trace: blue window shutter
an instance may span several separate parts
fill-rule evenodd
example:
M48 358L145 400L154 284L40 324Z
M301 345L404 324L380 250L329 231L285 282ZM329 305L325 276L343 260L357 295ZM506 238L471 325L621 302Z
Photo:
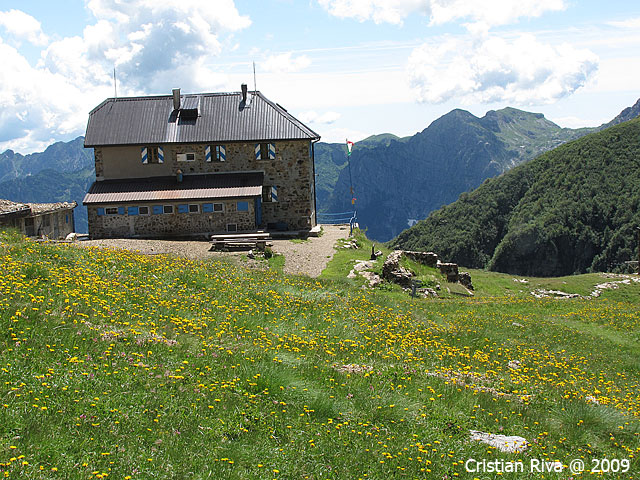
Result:
M275 143L269 143L268 146L268 151L269 159L272 160L276 158L276 156Z
M101 207L97 208L97 215L100 216L104 216L105 214L105 209Z
M158 163L164 163L164 154L163 147L158 147Z
M205 160L206 162L210 162L212 161L211 154L211 146L209 145L208 144L205 148Z
M152 208L153 215L154 214L162 214L163 212L163 206L161 205L154 205Z
M261 158L261 151L260 144L255 144L255 158L256 160L260 160Z
M277 186L272 186L271 189L271 201L274 202L278 202Z
M184 204L180 204L182 205L178 205L178 213L188 213L188 205Z
M148 154L147 147L141 147L141 160L143 164L147 164L148 162Z
M124 215L125 213L125 207L118 207L118 214L120 215Z
M254 207L255 215L256 227L261 225L262 223L262 198L257 196L254 200Z
M139 215L139 208L134 206L135 207L128 207L127 210L127 214L131 216L134 216Z
M226 150L224 145L219 145L215 148L217 149L216 153L217 155L217 159L222 162L226 161Z
M239 201L241 202L237 202L237 211L248 211L249 207L248 206L248 202L246 201Z
M208 213L213 212L213 204L211 203L206 203L202 205L202 209L203 213Z

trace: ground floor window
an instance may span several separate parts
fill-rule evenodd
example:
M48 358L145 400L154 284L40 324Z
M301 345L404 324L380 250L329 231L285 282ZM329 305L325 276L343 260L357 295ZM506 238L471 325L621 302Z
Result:
M98 216L109 215L116 215L141 216L180 213L188 213L192 214L207 213L222 213L226 210L224 202L201 203L170 205L152 205L138 206L116 207L98 207L96 210ZM236 202L236 212L249 212L249 201L242 200ZM45 224L51 220L42 218ZM69 215L66 216L66 223L70 221Z
M237 232L237 224L227 224L227 232Z
M219 212L223 212L224 210L224 204L222 203L204 203L206 204L202 204L202 210L204 213Z

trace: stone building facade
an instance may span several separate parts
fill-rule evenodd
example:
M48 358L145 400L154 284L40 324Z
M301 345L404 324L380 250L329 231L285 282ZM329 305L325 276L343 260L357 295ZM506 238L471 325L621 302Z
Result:
M78 205L74 202L64 202L40 204L30 203L23 204L6 200L0 200L0 228L4 227L15 228L25 235L31 237L46 237L52 239L63 239L75 230L75 225L73 209Z
M94 147L96 180L83 201L88 210L89 233L92 238L113 237L156 237L264 230L308 230L316 225L315 198L314 144L320 138L278 105L267 100L259 92L258 93L205 94L188 96L138 97L131 99L109 99L91 113L84 146ZM133 133L120 127L123 117L134 126L138 116L146 129ZM180 122L184 105L197 107L197 113ZM144 115L151 107L162 112L151 119Z
M88 207L88 219L90 227L90 236L94 238L163 237L222 232L248 232L256 229L254 199L231 199L217 202L192 201L188 203L166 202L148 204L125 202L126 206L111 204L100 207ZM179 206L187 205L186 212L184 208L179 211ZM246 207L246 211L238 209L238 205Z

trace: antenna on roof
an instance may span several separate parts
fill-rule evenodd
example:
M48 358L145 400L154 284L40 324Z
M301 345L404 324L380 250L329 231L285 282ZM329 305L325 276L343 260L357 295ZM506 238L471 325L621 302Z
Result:
M253 61L253 66L254 84L254 95L257 92L256 77L255 61Z
M114 97L117 98L117 87L116 74L116 70L115 65L113 71L114 89Z

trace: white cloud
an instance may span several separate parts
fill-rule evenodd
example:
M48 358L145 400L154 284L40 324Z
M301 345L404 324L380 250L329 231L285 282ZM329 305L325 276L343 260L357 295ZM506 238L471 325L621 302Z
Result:
M472 22L487 25L502 25L514 22L521 17L537 17L548 11L557 11L562 10L566 7L565 0L486 0L482 1L470 0L318 0L319 4L332 15L342 18L353 18L359 21L371 20L377 23L388 23L401 25L405 18L416 13L429 16L432 24L442 24L457 20L466 19Z
M87 6L98 20L97 24L84 30L84 38L88 44L83 60L87 63L98 63L104 65L117 65L121 81L132 89L148 91L155 87L160 91L167 91L175 82L174 73L186 79L197 79L196 67L205 57L221 54L222 48L219 37L222 32L233 32L247 27L252 23L248 17L240 15L232 0L218 0L214 2L204 2L197 0L166 0L159 2L152 0L136 0L124 2L117 0L89 0ZM201 87L192 80L183 86L187 90L195 90Z
M311 64L311 60L305 55L294 57L291 52L284 53L270 56L261 64L262 69L267 72L280 73L288 73L297 72L306 68Z
M431 0L431 7L432 12L431 21L435 24L442 24L457 20L468 19L486 25L503 25L515 22L522 17L538 17L547 12L560 11L567 7L564 0L485 0L481 1L469 0Z
M44 68L33 68L16 49L0 41L0 57L3 61L3 67L0 71L0 145L2 149L11 148L21 150L29 147L36 148L46 144L60 136L80 132L86 124L86 115L90 107L108 94L105 90L85 91L79 85L74 85L64 76L58 73L54 73Z
M315 111L311 110L299 114L298 118L304 123L327 124L327 125L335 123L341 116L339 113L331 111L326 112L322 114L319 114Z
M17 49L0 40L0 57L4 61L0 79L0 149L34 147L65 135L83 134L88 112L106 97L113 95L113 66L117 67L118 93L122 95L170 92L171 87L180 86L186 91L214 91L227 80L205 65L207 60L223 51L221 36L248 27L252 21L246 16L240 15L233 0L217 0L213 3L194 0L127 0L87 0L87 6L96 19L95 23L86 27L80 36L63 38L49 44L41 53L41 57L36 65L30 64ZM0 24L17 38L26 38L33 43L43 44L47 41L37 20L20 11L0 12Z
M550 103L570 94L585 84L588 79L598 69L598 57L588 50L578 49L566 44L555 46L539 43L533 35L524 34L510 42L498 36L466 37L449 37L437 43L424 44L414 50L410 56L407 67L411 85L416 88L418 100L433 103L439 103L454 98L469 102L511 102L520 105Z
M621 21L615 21L607 22L607 24L615 27L629 29L636 29L640 28L640 17L636 17Z
M321 6L327 10L330 14L340 18L354 18L359 21L373 20L376 24L387 23L401 25L406 17L415 12L420 12L424 14L430 14L430 0L318 0Z
M0 12L0 26L4 27L6 31L18 39L25 39L35 45L46 45L48 41L47 36L43 33L40 22L33 17L19 10L13 9L5 12Z

